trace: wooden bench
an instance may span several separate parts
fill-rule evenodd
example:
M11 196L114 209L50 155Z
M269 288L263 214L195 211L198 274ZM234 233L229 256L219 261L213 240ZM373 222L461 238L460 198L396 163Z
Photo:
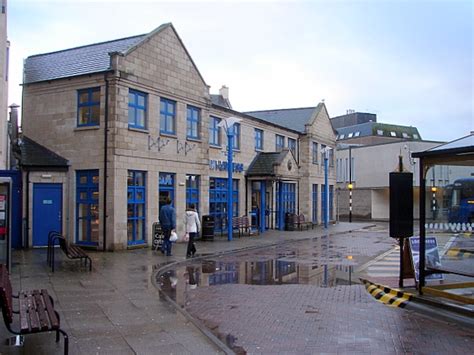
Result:
M252 225L251 225L249 217L247 215L240 217L240 228L242 232L242 234L246 232L250 236L252 233ZM256 232L258 235L258 228L256 228Z
M89 271L93 270L92 269L92 263L91 259L80 247L73 245L69 244L63 236L59 235L52 236L52 250L50 258L50 265L52 269L52 272L54 272L54 246L58 240L60 248L69 259L78 259L82 262L84 262L84 265L87 266L87 261L89 261Z
M305 228L308 230L309 230L309 227L314 228L314 224L312 222L308 221L305 220L304 214L301 214L297 215L297 223L301 231L304 227Z
M56 332L56 342L59 342L59 332L64 336L64 354L68 355L68 336L66 332L60 328L60 318L58 313L54 309L54 302L52 298L45 289L28 291L22 291L16 296L13 295L11 282L9 276L8 271L5 265L0 264L0 304L2 311L5 324L7 328L12 334L21 335L54 331ZM18 314L20 330L16 331L11 328L13 321L14 314ZM13 311L13 298L18 298L18 311Z
M298 230L302 231L304 227L305 228L309 231L309 227L314 228L314 223L305 221L305 218L303 214L290 214L286 223L288 224L288 230Z

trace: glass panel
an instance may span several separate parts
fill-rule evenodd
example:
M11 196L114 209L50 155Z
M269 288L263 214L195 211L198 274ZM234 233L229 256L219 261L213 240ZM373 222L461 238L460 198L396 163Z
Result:
M127 195L127 200L129 201L133 200L133 192L132 190L128 190Z
M88 223L87 219L80 219L78 222L78 237L77 235L78 241L86 241L87 239L87 229Z
M145 96L143 95L137 95L138 99L138 105L144 107L145 107Z
M145 127L145 111L140 109L138 110L137 111L137 125L141 127Z
M174 115L175 110L175 106L174 103L168 103L167 107L167 111L171 114Z
M130 91L128 96L129 98L129 104L134 104L135 102L135 95L131 92Z
M94 102L100 102L100 89L98 90L93 90L92 92L92 96L91 101Z
M88 123L95 124L99 124L100 111L100 107L97 105L93 105L95 106L90 107L90 122Z
M132 241L133 241L133 224L134 224L132 220L129 220L127 223L127 238L129 242Z
M142 201L144 200L143 191L139 190L137 190L135 196L135 200L138 201Z
M144 240L144 230L143 225L144 227L144 221L140 219L136 221L136 236L135 240Z
M174 117L169 117L168 128L169 131L171 132L175 132L175 128L174 125L175 127Z
M144 217L145 208L144 204L137 204L136 207L137 207L136 210L137 212L136 217Z
M91 242L98 243L99 239L99 220L97 219L95 219L91 221Z
M127 217L130 218L134 217L134 204L130 204L130 202L127 206Z
M87 192L80 192L80 199L83 200L87 200L88 198Z
M82 104L88 102L88 93L87 91L83 91L79 93L79 103Z
M80 107L79 110L78 124L81 125L87 124L88 123L89 109L88 107Z
M93 175L92 178L92 183L94 184L98 184L99 182L99 176L97 175Z
M87 175L82 175L81 177L80 175L79 182L82 186L82 184L87 184Z

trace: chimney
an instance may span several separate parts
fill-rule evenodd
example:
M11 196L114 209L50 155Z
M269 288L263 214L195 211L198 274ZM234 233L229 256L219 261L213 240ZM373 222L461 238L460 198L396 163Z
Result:
M13 104L9 106L10 110L10 130L11 128L10 135L10 139L13 144L17 144L18 134L18 111L19 105L13 103Z
M223 85L219 90L219 94L226 100L229 100L229 88L227 86Z

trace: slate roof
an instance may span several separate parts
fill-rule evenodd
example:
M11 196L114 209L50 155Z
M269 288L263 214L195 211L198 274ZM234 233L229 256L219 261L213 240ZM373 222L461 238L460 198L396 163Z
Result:
M20 165L24 167L35 167L58 168L68 169L69 161L31 139L25 136L23 136L19 145L20 151Z
M421 140L421 137L416 127L408 126L395 125L376 122L368 122L364 123L351 126L343 127L336 129L338 136L338 141L346 139L349 133L353 133L360 132L357 137L372 136L381 136L377 134L377 130L382 130L385 137L398 138L404 138L401 133L406 133L409 135L409 139ZM395 132L397 136L395 137L391 136L391 132ZM418 135L418 139L413 137L414 133ZM340 138L342 134L345 138ZM355 136L350 138L356 138Z
M261 152L257 154L257 155L249 166L246 175L249 176L275 176L274 166L280 164L283 160L285 156L288 152L288 150L284 150L280 152Z
M303 133L305 133L305 124L309 123L310 119L311 119L316 108L322 107L319 105L316 107L299 108L287 109L270 110L243 112L246 114L263 120L269 122Z
M232 109L232 107L228 99L227 101L222 95L216 94L211 94L211 102L216 105L230 109Z
M99 43L48 53L31 56L25 60L23 81L25 84L69 77L106 71L110 69L110 52L124 52L144 39L147 35L141 35Z
M466 154L466 160L470 159L471 162L472 160L471 156L474 151L474 132L469 135L447 143L445 143L422 152L411 153L413 157L438 156L450 154L454 156L454 155L459 154ZM466 153L472 153L468 155Z

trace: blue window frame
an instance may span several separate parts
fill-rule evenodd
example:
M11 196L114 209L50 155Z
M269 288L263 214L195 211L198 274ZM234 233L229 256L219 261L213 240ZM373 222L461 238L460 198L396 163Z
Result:
M200 177L197 175L186 175L186 208L188 208L191 203L195 205L196 210L199 214L199 187Z
M99 170L78 170L76 173L76 243L86 245L97 245L99 240Z
M160 132L163 133L176 135L176 102L165 98L161 98L160 103Z
M291 138L288 138L288 147L293 154L296 160L297 155L296 157L296 140Z
M329 219L332 220L334 219L333 212L333 205L334 191L334 187L335 186L331 185L329 187Z
M233 149L236 150L240 150L240 146L241 138L240 140L241 130L241 125L238 123L234 123L233 127L234 131L233 140Z
M209 142L211 146L221 147L221 140L220 127L217 125L220 123L221 119L216 117L211 116L210 118L209 131Z
M99 125L100 113L100 88L98 87L96 88L91 88L80 90L78 90L78 97L77 120L77 127L88 126L95 126Z
M200 138L199 130L200 124L200 109L192 106L188 106L187 109L187 138L198 139Z
M318 164L318 144L317 142L313 142L312 145L312 163L314 164Z
M146 122L147 100L147 94L131 89L129 89L128 119L128 123L130 128L146 129Z
M329 185L329 221L334 219L333 212L333 207L334 191L334 187L333 185ZM321 185L321 202L322 206L321 211L322 211L321 218L323 222L325 220L326 206L326 201L325 184Z
M276 137L276 143L275 150L278 152L282 150L285 146L285 137L277 134Z
M214 217L215 227L215 231L221 232L226 231L227 225L226 226L227 216L227 178L213 178L211 177L209 181L209 214ZM239 180L235 179L233 181L233 216L238 216L239 210Z
M128 245L142 244L145 243L146 208L146 172L142 171L128 170L127 191L127 231Z
M175 174L173 173L161 172L159 175L159 211L165 204L166 206L166 201L169 196L172 202L172 206L175 206L175 200L174 202L175 192Z
M277 211L277 220L276 222L279 229L284 230L284 219L286 213L296 213L296 184L292 183L287 183L281 182L277 184L277 199L276 203Z
M317 223L318 219L317 212L318 214L318 184L313 184L312 187L312 221L313 223Z
M255 129L255 149L258 150L263 150L263 130L259 129Z

